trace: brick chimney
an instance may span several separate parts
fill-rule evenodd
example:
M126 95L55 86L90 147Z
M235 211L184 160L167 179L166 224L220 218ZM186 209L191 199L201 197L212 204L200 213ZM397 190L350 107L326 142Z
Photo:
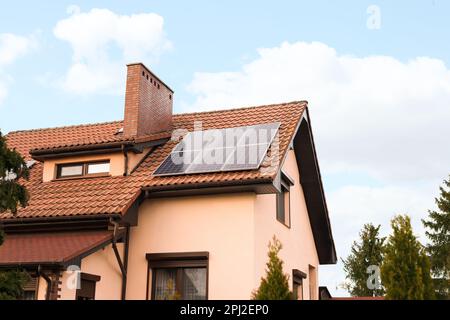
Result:
M125 136L140 136L167 131L172 129L172 121L173 91L141 63L137 63L127 65L127 78L125 99L124 128L123 132Z

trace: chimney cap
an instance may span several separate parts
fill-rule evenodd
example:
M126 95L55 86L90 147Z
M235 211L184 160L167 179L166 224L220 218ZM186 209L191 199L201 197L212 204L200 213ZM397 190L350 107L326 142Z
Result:
M151 74L153 78L154 78L163 85L170 91L171 91L173 95L174 91L163 81L157 76L147 67L146 67L144 63L140 62L133 62L135 63L130 63L126 65L128 67L136 65L138 65L142 66L145 70Z

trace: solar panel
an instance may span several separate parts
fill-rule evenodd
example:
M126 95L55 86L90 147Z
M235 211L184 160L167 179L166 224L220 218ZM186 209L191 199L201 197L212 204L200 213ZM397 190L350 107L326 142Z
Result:
M173 149L171 153L154 172L155 176L175 175L214 172L227 171L250 170L259 168L279 128L280 123L266 123L268 124L221 129L217 129L189 132L177 146Z

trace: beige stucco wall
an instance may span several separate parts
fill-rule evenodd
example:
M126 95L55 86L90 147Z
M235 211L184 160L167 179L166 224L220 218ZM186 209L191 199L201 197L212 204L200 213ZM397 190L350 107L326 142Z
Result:
M150 150L152 148L144 148L143 152L141 153L128 152L128 173L132 173L131 172L147 154Z
M290 277L289 283L292 291L292 269L298 269L308 274L308 268L310 264L317 269L319 263L305 201L302 188L300 184L298 170L294 152L290 149L283 166L283 171L289 175L294 181L294 185L290 189L291 221L290 229L276 220L276 200L275 195L257 195L255 206L255 221L254 225L255 243L255 261L254 268L255 272L254 283L255 288L259 285L260 279L265 273L265 265L267 261L267 246L274 234L281 241L283 248L280 252L280 256L284 262L284 270ZM309 299L309 274L307 279L303 281L303 289L304 299Z
M38 279L38 285L37 289L36 300L46 300L47 288L48 286L46 281L41 275Z
M267 256L267 244L274 234L285 245L280 254L285 263L285 271L291 277L293 268L308 273L308 265L318 267L318 259L313 238L302 189L299 180L295 155L290 151L284 164L284 171L295 180L295 185L291 187L291 227L288 228L276 220L276 202L275 195L257 195L252 193L197 196L174 198L148 199L140 206L138 226L131 229L127 291L127 299L145 299L147 283L147 263L145 255L151 253L206 251L210 252L209 267L209 299L249 299L253 290L257 288L264 273ZM309 300L309 277L304 282L304 298ZM289 284L292 288L292 277Z
M112 245L109 245L104 248L99 250L81 260L81 272L100 276L102 278L96 284L96 289L95 300L121 300L122 279L120 269L112 248ZM74 273L66 271L61 273L60 296L60 300L74 300L76 296L76 289L73 285L73 280L76 277ZM117 244L119 253L123 256L123 244Z
M141 205L138 226L131 229L129 256L129 262L127 292L127 299L146 299L146 286L147 266L146 253L184 252L205 251L210 252L209 265L209 299L249 299L253 284L254 236L253 232L255 195L251 193L244 194L227 194L221 195L155 199L147 200Z
M78 162L91 161L106 160L110 160L110 175L115 176L123 175L124 171L124 157L122 153L118 152L118 153L95 155L84 156L68 157L57 159L44 160L43 177L43 181L46 182L50 181L56 178L56 166L57 164Z

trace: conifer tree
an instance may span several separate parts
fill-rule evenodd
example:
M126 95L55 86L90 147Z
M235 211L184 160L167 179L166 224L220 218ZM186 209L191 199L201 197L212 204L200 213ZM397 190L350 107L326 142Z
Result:
M9 211L15 214L19 205L25 208L29 197L26 188L20 183L19 179L28 179L29 171L23 158L19 153L14 150L8 149L5 139L0 132L0 212ZM0 300L4 300L19 299L23 292L23 286L29 279L29 275L25 272L17 270L11 271L0 271ZM5 237L4 231L0 227L0 245L3 244Z
M293 297L290 291L288 282L289 276L283 273L283 261L279 258L278 254L282 248L281 242L274 236L272 240L269 244L269 249L268 253L269 261L267 262L266 277L261 279L261 283L258 289L253 294L253 299L258 300L289 300Z
M413 234L409 216L398 215L392 219L391 223L392 231L384 250L384 260L381 269L381 275L382 283L386 291L386 298L394 300L417 300L432 299L434 295L431 279L429 258L425 255L425 250Z
M429 220L421 220L427 229L426 234L430 241L427 247L427 251L430 256L432 274L434 279L433 281L436 292L436 297L439 299L449 299L450 295L450 175L448 180L444 180L444 186L440 186L440 197L435 199L438 209L437 211L429 211Z
M8 210L15 214L19 205L25 207L28 201L28 194L26 189L23 185L19 183L19 178L28 179L29 171L23 158L19 153L14 150L8 149L5 139L0 132L0 213Z
M348 281L344 286L352 296L384 296L384 290L382 287L370 289L367 284L369 275L367 270L371 266L381 267L383 246L385 239L379 236L380 225L376 227L372 224L369 223L364 225L360 233L360 241L353 243L350 255L344 260L342 260Z

